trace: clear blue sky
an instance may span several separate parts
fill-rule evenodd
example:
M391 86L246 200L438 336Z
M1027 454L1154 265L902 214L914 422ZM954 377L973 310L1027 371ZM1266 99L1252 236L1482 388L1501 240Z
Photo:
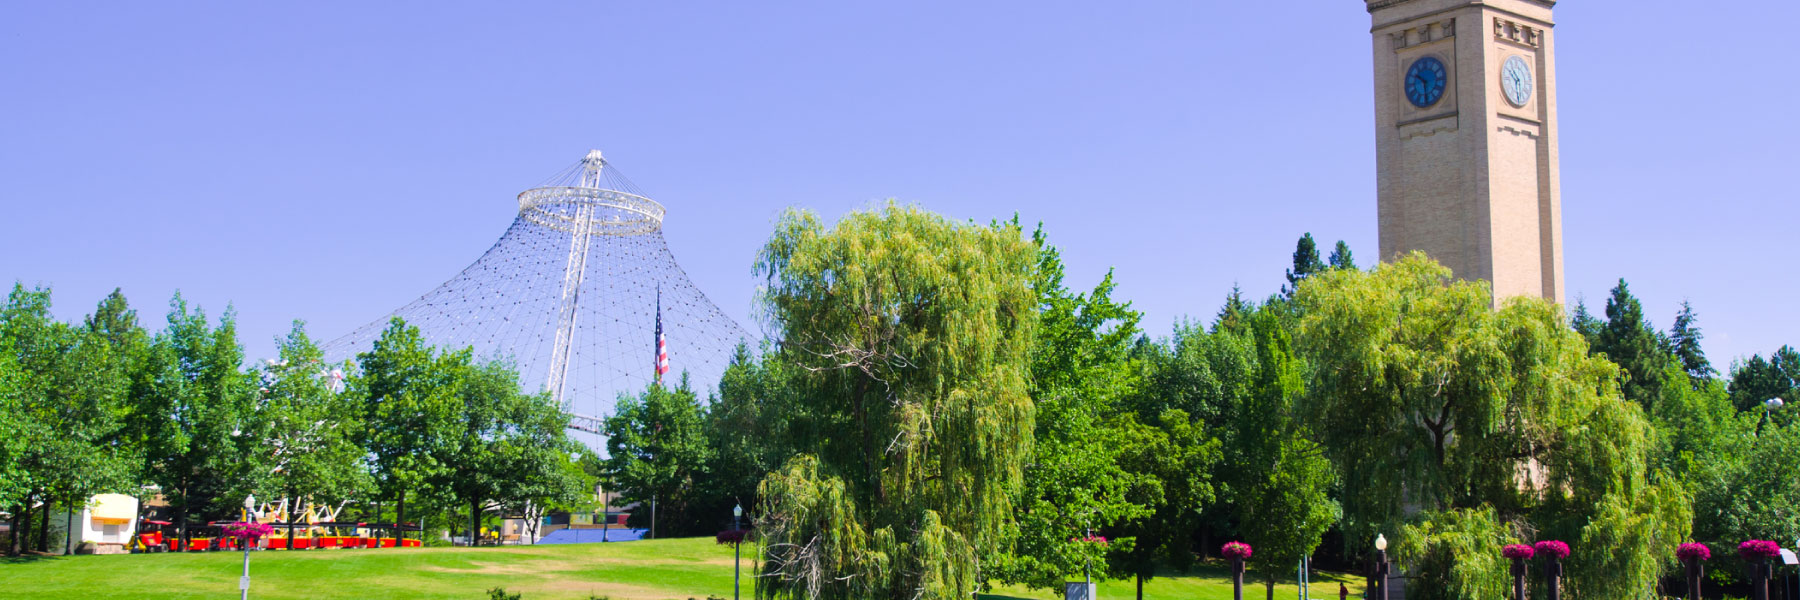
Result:
M327 340L383 315L451 277L487 249L514 217L515 194L598 148L668 210L667 238L686 271L720 306L753 328L751 259L783 207L804 206L830 217L892 197L960 217L1041 220L1066 257L1074 287L1088 287L1109 267L1158 335L1185 314L1209 319L1235 281L1256 297L1276 291L1298 235L1348 241L1365 264L1376 257L1374 132L1367 14L1360 1L1036 3L1032 2L106 3L0 3L0 277L55 287L58 315L76 319L116 285L157 325L175 289L213 314L235 305L250 358L266 356L295 317ZM1667 327L1682 299L1696 305L1714 363L1800 341L1795 264L1800 120L1789 106L1800 93L1800 42L1781 25L1800 21L1800 3L1763 0L1713 10L1693 1L1565 2L1557 10L1567 285L1597 309L1616 279L1628 279L1658 326Z

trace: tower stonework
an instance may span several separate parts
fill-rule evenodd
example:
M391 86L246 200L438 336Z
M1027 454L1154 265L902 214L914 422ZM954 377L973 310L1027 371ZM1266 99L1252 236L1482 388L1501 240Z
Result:
M1422 251L1450 268L1458 278L1491 281L1496 300L1514 296L1537 296L1561 303L1564 292L1557 136L1552 0L1364 0L1372 19L1378 171L1378 203L1381 259L1392 260L1404 253Z

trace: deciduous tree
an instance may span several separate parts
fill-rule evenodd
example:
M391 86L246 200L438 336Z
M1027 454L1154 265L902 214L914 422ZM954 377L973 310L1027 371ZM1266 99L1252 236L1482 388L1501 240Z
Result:
M1324 531L1338 520L1339 507L1326 495L1335 475L1307 425L1298 418L1298 405L1305 393L1306 366L1294 355L1291 340L1274 310L1261 310L1252 319L1256 350L1254 390L1247 398L1248 402L1235 411L1228 436L1227 477L1231 480L1232 500L1245 540L1257 550L1252 559L1263 575L1267 598L1273 600L1276 580L1316 548Z
M651 527L650 509L654 503L656 535L697 535L716 532L715 521L691 511L709 477L710 452L706 432L704 411L684 374L675 388L669 388L655 382L637 397L621 397L613 415L606 420L609 478L625 503L637 502L641 508L630 517L637 527Z
M364 406L343 391L346 365L325 363L321 352L306 333L303 322L295 321L288 335L277 340L278 358L264 360L261 370L262 385L258 391L261 402L255 435L262 445L260 452L267 473L258 495L271 500L284 498L288 504L288 523L297 522L307 503L324 505L360 497L374 488L365 461L368 452L358 443L362 432ZM285 532L291 548L295 533L292 526Z
M1138 571L1153 575L1153 567L1121 571L1108 565L1136 566L1106 559L1108 552L1130 552L1137 540L1116 525L1151 517L1162 494L1153 474L1128 469L1127 461L1156 430L1142 427L1123 410L1120 402L1134 392L1142 372L1131 355L1140 315L1127 304L1113 300L1114 283L1109 272L1088 294L1068 289L1059 250L1050 246L1041 227L1032 235L1038 258L1032 281L1038 301L1038 325L1031 353L1031 393L1036 409L1032 458L1024 478L1024 493L1015 509L1020 533L1011 551L986 559L988 574L997 579L1055 590L1069 577L1092 568L1102 578ZM1104 545L1087 538L1103 534L1112 536Z
M236 340L235 315L229 309L215 327L209 325L204 311L191 308L178 294L171 302L166 328L156 336L133 388L133 426L146 440L147 473L173 507L183 546L190 534L189 526L195 517L236 517L243 498L256 487L257 470L256 439L243 433L252 424L255 388L253 380L242 370L244 355Z
M471 361L469 350L440 353L425 343L418 329L395 317L368 352L358 355L358 371L349 380L349 388L362 405L364 424L359 441L369 454L370 468L378 498L395 500L396 522L405 522L408 498L429 506L447 506L450 502L449 493L436 485L453 466L442 459L463 442L465 427L459 416L464 403L457 390L462 369Z
M957 223L917 209L890 205L878 212L850 213L829 230L811 213L789 212L759 255L758 271L767 277L763 300L770 322L780 330L782 355L804 373L795 378L804 423L797 424L797 446L804 452L763 482L764 509L757 522L768 548L759 593L765 597L900 598L966 598L981 579L977 557L994 555L1013 537L1014 504L1030 454L1034 416L1028 385L1037 306L1030 279L1038 254L1017 226Z
M1654 434L1637 403L1623 399L1616 388L1617 366L1588 354L1586 345L1553 303L1516 297L1493 310L1485 284L1454 281L1448 270L1416 254L1367 272L1337 271L1317 275L1296 297L1302 311L1299 344L1314 369L1314 386L1307 395L1305 413L1343 477L1347 527L1354 539L1373 537L1376 527L1392 531L1403 521L1422 531L1459 529L1468 511L1493 510L1505 528L1579 542L1569 563L1569 585L1584 598L1631 598L1654 583L1675 546L1688 535L1692 512L1682 488L1671 476L1651 470ZM1397 554L1402 562L1421 569L1443 564L1454 572L1432 574L1456 582L1490 577L1471 570L1480 558L1459 550L1404 539ZM1465 594L1440 589L1418 591L1431 598L1471 598ZM1441 549L1459 557L1453 562L1433 562L1430 558ZM1409 517L1401 510L1410 505L1421 511Z

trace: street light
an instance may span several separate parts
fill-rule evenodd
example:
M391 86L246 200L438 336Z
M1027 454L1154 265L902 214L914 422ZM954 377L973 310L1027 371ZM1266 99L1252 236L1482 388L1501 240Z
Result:
M1384 535L1379 534L1374 543L1377 550L1377 560L1374 570L1374 575L1376 582L1376 594L1372 597L1377 600L1388 600L1388 594L1387 578L1389 571L1389 567L1386 554L1388 543Z
M250 546L249 537L245 536L239 540L243 546L244 552L243 572L240 581L241 600L247 600L250 578L248 573L250 556ZM245 497L244 504L245 514L244 519L246 523L250 523L256 505L254 495L250 494Z
M1784 399L1777 397L1766 400L1763 404L1765 411L1765 419L1759 422L1757 429L1757 435L1760 436L1760 431L1764 422L1772 422L1772 412L1782 407L1785 403Z
M736 539L734 543L734 600L740 600L740 576L741 546L743 539L741 533L740 521L743 511L741 503L734 505L733 511L733 528Z

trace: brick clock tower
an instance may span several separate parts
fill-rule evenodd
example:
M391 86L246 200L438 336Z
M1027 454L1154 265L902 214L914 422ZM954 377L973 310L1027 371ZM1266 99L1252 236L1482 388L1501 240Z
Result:
M1364 0L1372 19L1377 140L1380 253L1384 261L1418 249L1452 269L1457 278L1491 281L1496 298L1535 296L1561 302L1564 295L1554 63L1553 0Z

